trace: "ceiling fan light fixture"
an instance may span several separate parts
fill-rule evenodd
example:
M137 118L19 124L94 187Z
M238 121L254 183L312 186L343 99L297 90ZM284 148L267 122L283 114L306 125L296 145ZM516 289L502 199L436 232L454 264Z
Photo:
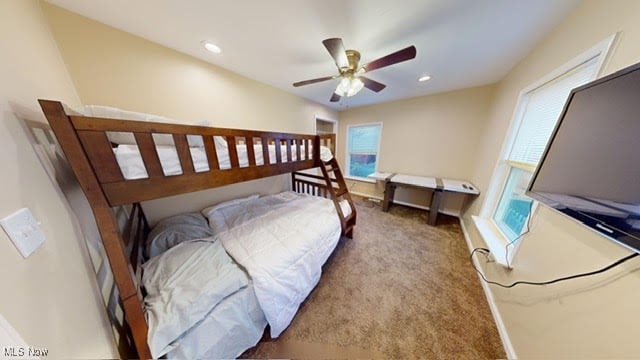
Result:
M335 91L336 94L343 97L345 96L348 97L352 96L358 93L364 87L364 83L359 78L355 77L344 77L338 85Z
M204 48L210 52L217 54L220 54L222 51L220 47L210 42L206 41L202 41L201 43Z
M376 70L416 58L416 49L413 45L386 55L364 65L359 67L360 58L360 54L357 50L349 49L345 49L341 38L329 38L322 41L325 48L333 59L338 70L338 74L333 76L328 76L295 82L291 85L298 87L340 78L340 82L335 89L329 101L333 103L339 102L342 97L349 97L355 95L365 87L374 92L378 93L384 89L387 85L361 75L361 74Z

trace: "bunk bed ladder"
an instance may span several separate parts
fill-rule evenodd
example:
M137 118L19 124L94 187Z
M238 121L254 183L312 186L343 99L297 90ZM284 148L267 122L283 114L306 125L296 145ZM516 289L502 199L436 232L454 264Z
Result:
M320 167L329 192L333 201L340 219L342 227L342 235L352 239L353 233L353 229L356 223L356 210L337 161L335 157L326 162L320 160ZM344 215L343 209L340 204L346 200L352 212L347 216ZM333 187L331 175L332 173L338 187Z

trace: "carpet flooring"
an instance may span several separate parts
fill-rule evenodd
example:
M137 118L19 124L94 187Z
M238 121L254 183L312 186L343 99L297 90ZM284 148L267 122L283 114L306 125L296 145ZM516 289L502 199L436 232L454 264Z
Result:
M440 214L437 227L426 225L428 212L396 205L386 214L374 203L357 198L355 202L358 213L358 220L353 239L343 238L324 267L320 282L301 307L289 328L276 340L264 339L242 356L249 358L370 358L487 359L506 358L503 348L478 278L469 262L468 250L457 218Z

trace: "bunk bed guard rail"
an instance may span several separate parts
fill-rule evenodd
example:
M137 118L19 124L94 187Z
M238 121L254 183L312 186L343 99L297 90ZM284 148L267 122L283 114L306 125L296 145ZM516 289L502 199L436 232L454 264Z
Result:
M60 143L77 138L81 144L72 148L61 144L67 157L74 155L75 151L84 153L111 206L123 205L255 179L307 169L320 166L320 146L323 142L331 148L335 145L335 135L308 135L183 125L74 116L67 116L59 102L40 100L41 105ZM107 136L107 132L124 132L133 134L147 173L147 178L131 180L125 179L113 151L113 145ZM172 135L182 171L181 176L165 175L155 148L153 134ZM208 170L196 172L186 136L201 136L208 163ZM230 168L221 169L218 160L217 147L214 143L214 136L226 139ZM238 145L245 149L248 163L242 168L238 156ZM255 149L261 149L262 163L256 163ZM74 152L68 155L67 150Z

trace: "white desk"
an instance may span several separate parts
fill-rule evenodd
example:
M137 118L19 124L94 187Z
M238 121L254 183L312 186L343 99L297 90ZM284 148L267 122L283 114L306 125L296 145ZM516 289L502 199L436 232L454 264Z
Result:
M472 196L480 194L477 188L469 182L464 181L431 177L409 175L390 173L381 173L377 172L369 175L369 177L385 183L385 191L383 203L383 211L388 211L393 202L396 187L400 186L434 190L431 201L429 215L428 224L435 225L442 198L444 192L450 192L463 193Z
M393 183L411 186L426 188L433 189L437 188L437 179L433 177L429 177L417 176L410 175L396 174L390 179Z
M385 181L397 174L393 173L376 172L369 175L368 174L368 178L371 178L376 180Z

